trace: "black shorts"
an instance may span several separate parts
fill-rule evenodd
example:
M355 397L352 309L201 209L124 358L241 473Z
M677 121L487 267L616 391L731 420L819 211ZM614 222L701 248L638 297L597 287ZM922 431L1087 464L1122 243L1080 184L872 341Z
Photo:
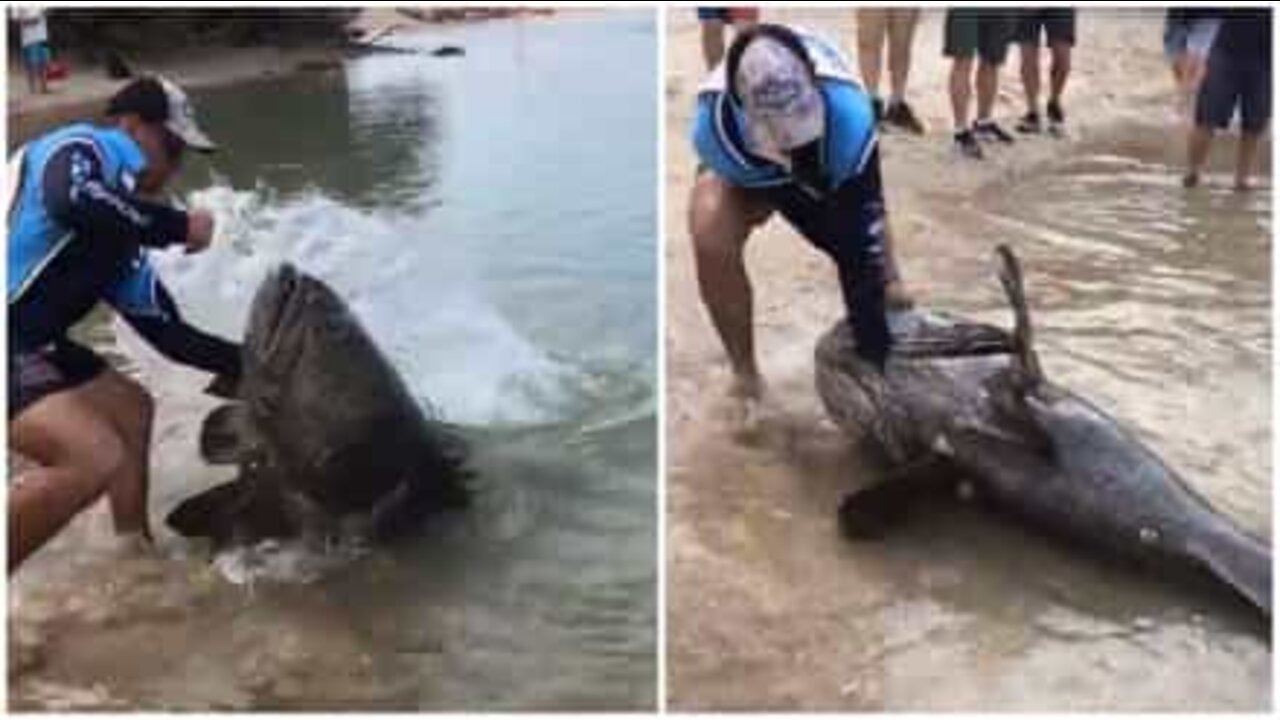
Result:
M105 361L91 350L68 339L63 338L35 350L17 351L11 350L8 369L8 417L11 421L32 404L49 395L79 386L95 378L108 367Z
M1271 81L1270 58L1258 58L1242 57L1229 52L1213 51L1210 55L1205 76L1201 84L1196 103L1195 116L1197 126L1224 129L1228 127L1233 113L1239 108L1242 129L1251 133L1263 131L1268 125L1271 114Z
M1045 38L1045 44L1050 46L1059 45L1075 46L1075 9L1065 7L1052 7L1050 8L1028 8L1020 11L1015 24L1014 39L1019 45L1039 45L1042 28Z
M943 52L945 56L958 59L968 59L977 54L984 63L998 66L1003 64L1009 44L1013 38L1014 11L1009 10L982 8L959 8L946 11Z

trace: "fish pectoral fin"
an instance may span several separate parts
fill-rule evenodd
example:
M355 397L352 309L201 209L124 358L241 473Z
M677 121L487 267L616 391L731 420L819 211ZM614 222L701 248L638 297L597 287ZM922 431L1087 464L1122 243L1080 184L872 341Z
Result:
M276 483L260 473L249 471L246 475L199 493L181 502L166 518L166 524L184 537L207 537L219 546L238 541L253 541L270 537L290 537L297 534L298 525L286 511L283 496Z
M227 464L239 464L250 448L246 431L246 410L242 403L226 403L217 407L207 415L201 427L199 439L200 454L205 461L212 465Z
M992 405L996 411L998 423L975 424L962 420L955 422L954 429L961 434L976 436L1027 449L1046 459L1053 459L1057 451L1052 436L1043 423L1043 402L1037 394L1038 389L1024 389L1015 385L1009 387L994 383L988 385L988 393L993 399Z
M866 540L883 538L890 530L902 523L921 499L945 495L955 484L950 464L942 458L932 457L915 463L894 472L883 481L847 494L842 501L838 513L839 527L845 537L852 540Z
M166 517L166 525L185 537L206 537L219 541L231 535L231 521L235 518L237 508L243 505L251 489L249 484L238 478L197 494L179 503Z
M469 465L469 447L465 440L448 427L433 427L433 435L425 442L419 463L393 490L375 504L372 514L372 529L377 539L388 540L410 533L429 515L446 510L467 508L471 503L473 472Z

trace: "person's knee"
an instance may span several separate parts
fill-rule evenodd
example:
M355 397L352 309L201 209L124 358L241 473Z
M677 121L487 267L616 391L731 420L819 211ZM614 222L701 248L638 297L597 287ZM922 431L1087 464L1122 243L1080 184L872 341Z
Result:
M113 425L135 444L143 443L149 435L155 412L155 401L144 386L132 379L113 371L103 375L93 390L95 404L100 412L110 418Z
M882 49L884 42L884 34L882 29L878 27L873 28L867 28L859 27L857 35L857 46L860 53L867 55L878 56Z
M1072 49L1070 44L1054 44L1051 51L1052 69L1055 71L1064 72L1068 70L1071 66Z
M974 60L970 58L953 60L949 78L949 90L953 97L958 93L962 94L971 92L975 76L974 67Z
M716 178L704 174L695 185L689 208L689 227L698 259L725 259L738 255L754 220L741 202L737 202L731 195L732 189Z
M128 443L117 433L105 428L100 432L95 432L81 439L70 448L66 460L69 467L78 471L77 475L90 491L101 492L118 476L128 468L132 460Z

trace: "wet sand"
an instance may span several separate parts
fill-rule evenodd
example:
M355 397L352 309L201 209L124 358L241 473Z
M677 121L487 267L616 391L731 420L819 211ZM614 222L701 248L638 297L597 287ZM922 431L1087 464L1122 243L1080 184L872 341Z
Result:
M834 512L844 491L880 478L881 470L840 435L825 417L812 385L812 344L842 310L833 267L777 218L753 235L746 254L755 290L757 348L771 394L770 411L753 439L733 440L724 393L730 377L724 355L697 294L685 217L695 163L687 138L688 122L703 68L693 12L669 12L666 63L666 350L668 707L677 710L1259 710L1270 706L1270 650L1230 603L1116 569L945 499L888 542L854 545L838 537ZM917 32L908 97L931 130L923 139L888 133L881 144L887 201L905 277L923 304L1008 324L990 253L996 238L1019 238L999 221L1014 214L1007 189L1061 172L1074 157L1128 153L1163 159L1165 175L1154 179L1166 199L1182 154L1170 77L1160 51L1160 11L1083 11L1065 104L1070 126L1068 139L1037 138L990 150L984 163L965 162L951 153L946 61L941 56L942 10L925 11ZM1048 372L1128 421L1212 500L1260 534L1270 534L1269 370L1269 288L1264 253L1255 247L1245 261L1264 265L1248 303L1253 356L1239 386L1219 394L1162 392L1159 384L1189 383L1183 361L1222 356L1192 335L1165 364L1156 346L1143 349L1144 383L1125 381L1125 340L1072 355L1072 327L1107 321L1102 314L1053 313L1100 286L1122 283L1100 258L1095 277L1053 276L1043 249L1032 248L1026 261ZM764 19L798 22L854 47L854 11L765 9ZM1010 128L1023 110L1017 49L1010 49L995 114ZM1246 397L1243 440L1220 456L1204 428L1237 412L1231 397ZM1204 306L1174 291L1169 314L1152 305L1139 308L1156 319ZM1224 138L1215 150L1215 162L1229 161L1235 144ZM1023 203L1038 200L1030 190L1015 197ZM1205 196L1230 204L1216 188ZM1209 365L1232 367L1230 355Z

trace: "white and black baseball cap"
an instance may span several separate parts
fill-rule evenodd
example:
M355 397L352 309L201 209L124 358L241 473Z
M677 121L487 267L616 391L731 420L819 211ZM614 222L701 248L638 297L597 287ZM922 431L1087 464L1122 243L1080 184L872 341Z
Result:
M787 28L774 25L759 25L739 36L727 59L726 66L731 92L744 112L747 136L755 151L766 157L779 157L821 138L825 125L825 109L812 64L799 38Z
M194 108L184 91L172 82L162 76L147 76L130 81L109 100L106 112L108 116L136 114L145 122L161 124L188 147L198 152L211 153L218 147L199 126L196 120Z

